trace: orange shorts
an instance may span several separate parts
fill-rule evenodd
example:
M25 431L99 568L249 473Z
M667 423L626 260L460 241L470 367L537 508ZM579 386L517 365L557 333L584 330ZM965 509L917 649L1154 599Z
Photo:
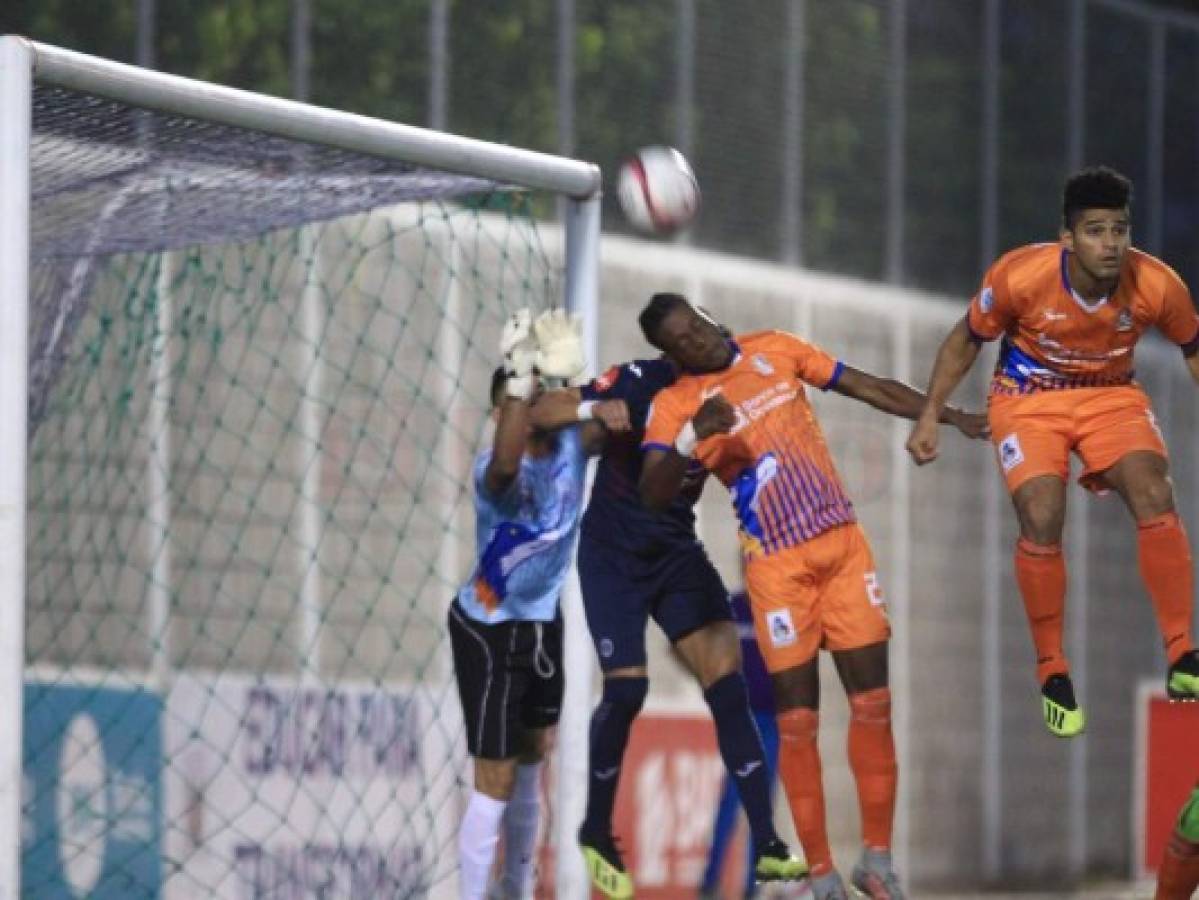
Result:
M764 557L753 558L745 566L745 579L754 617L757 640L768 670L774 673L809 661L821 647L830 650L851 650L884 641L890 636L889 622L870 547L859 524L839 526L808 541Z
M998 461L1011 493L1031 478L1050 474L1068 481L1070 451L1077 453L1085 465L1080 481L1088 489L1101 490L1108 488L1102 474L1130 452L1151 451L1166 457L1167 451L1147 396L1138 385L1069 389L1014 396L993 396L990 401L989 420Z

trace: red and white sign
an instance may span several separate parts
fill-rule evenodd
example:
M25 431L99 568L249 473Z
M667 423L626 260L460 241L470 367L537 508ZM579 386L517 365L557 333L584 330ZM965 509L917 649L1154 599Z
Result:
M1151 878L1156 872L1165 846L1182 806L1199 779L1199 703L1171 703L1159 682L1142 682L1138 692L1136 715L1137 736L1134 757L1133 810L1134 878Z
M724 770L716 745L714 729L709 716L649 715L640 716L634 725L623 768L615 816L615 832L624 838L626 864L634 875L638 897L648 900L693 897L701 880L709 846L714 815L720 794Z
M691 900L696 896L707 859L715 813L723 783L724 770L711 720L705 709L703 713L644 712L635 720L621 771L613 824L627 867L635 881L637 900ZM721 881L732 893L737 891L744 873L745 839L742 827L727 854ZM544 844L537 897L552 897L553 848Z

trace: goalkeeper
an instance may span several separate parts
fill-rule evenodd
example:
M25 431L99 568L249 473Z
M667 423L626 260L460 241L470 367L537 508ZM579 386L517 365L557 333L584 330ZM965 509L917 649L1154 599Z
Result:
M601 699L591 719L587 808L579 838L594 886L608 898L631 898L634 886L612 835L612 815L622 762L632 724L648 694L646 626L652 616L700 684L713 717L722 758L746 810L756 852L752 875L758 880L795 880L808 871L778 836L773 825L770 769L742 677L739 634L731 616L728 593L696 534L693 507L702 490L706 473L697 463L688 471L681 494L662 515L644 508L638 490L642 461L641 440L654 394L676 381L675 366L665 359L638 359L608 369L603 375L579 387L545 393L532 408L537 427L554 428L600 420L608 431L581 531L577 567L588 623L604 678ZM545 353L560 346L565 356L581 342L571 338L572 323L559 319L541 322L538 334Z
M564 685L559 594L571 560L580 517L587 454L599 449L603 432L598 422L550 433L531 427L529 408L538 390L538 373L569 378L581 374L581 352L566 360L541 352L533 330L563 316L544 312L535 324L527 308L511 316L500 339L504 362L491 379L491 415L496 424L492 446L482 451L474 463L478 564L449 607L448 622L456 677L463 711L468 750L474 761L474 787L458 833L460 897L472 900L485 897L502 829L505 845L503 873L495 894L510 898L532 897L532 860L538 825L540 768L559 712Z

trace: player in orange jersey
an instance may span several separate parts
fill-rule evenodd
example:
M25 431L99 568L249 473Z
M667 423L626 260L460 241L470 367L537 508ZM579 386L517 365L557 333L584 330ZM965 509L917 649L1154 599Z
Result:
M1066 571L1061 548L1071 450L1084 461L1083 484L1092 490L1115 489L1136 520L1139 568L1154 608L1168 659L1167 689L1172 698L1199 698L1199 660L1191 634L1194 576L1189 541L1175 509L1165 446L1146 395L1133 380L1133 349L1140 336L1152 325L1181 348L1192 376L1199 382L1199 319L1185 285L1166 264L1130 246L1130 181L1109 168L1081 170L1066 181L1060 242L1029 245L1005 254L990 268L966 315L950 332L940 347L930 380L928 402L909 439L908 450L919 465L936 458L938 413L977 357L981 343L1003 337L988 402L992 436L1022 532L1015 551L1016 576L1031 627L1046 724L1052 733L1066 738L1083 732L1086 718L1076 699L1062 642Z
M1189 900L1199 887L1199 785L1198 783L1180 812L1176 825L1164 850L1158 873L1157 886L1154 900Z
M639 317L646 340L669 355L685 374L655 396L646 427L640 496L650 509L667 509L695 459L730 488L739 521L745 577L760 647L772 679L781 741L779 771L811 872L813 895L820 900L846 897L845 887L833 865L826 832L820 758L817 747L819 692L817 649L831 651L850 703L849 760L858 788L864 848L851 880L868 897L890 900L903 896L889 853L898 772L891 726L887 665L888 621L872 555L805 394L805 384L843 394L895 415L913 418L924 408L925 397L908 386L853 369L793 335L772 331L726 339L716 324L677 294L656 294ZM985 420L945 407L941 417L971 436L983 436Z

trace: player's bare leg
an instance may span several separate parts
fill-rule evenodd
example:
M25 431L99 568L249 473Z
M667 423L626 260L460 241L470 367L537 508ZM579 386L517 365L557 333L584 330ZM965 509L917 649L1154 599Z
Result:
M678 639L674 646L701 686L713 717L721 755L730 778L736 786L749 822L755 861L755 875L759 881L797 880L807 874L807 864L793 856L774 828L769 773L764 746L752 713L741 667L740 639L735 622L716 620Z
M887 641L865 647L846 651L836 651L832 655L849 700L850 714L848 756L858 790L863 850L851 876L851 883L858 892L872 900L902 900L904 895L894 868L891 852L891 841L898 780L898 769L891 725L891 698L889 690Z
M1021 535L1015 551L1015 573L1028 619L1036 654L1038 683L1041 687L1043 716L1050 731L1059 737L1074 737L1085 729L1085 715L1075 696L1063 643L1066 584L1066 568L1061 545L1066 508L1066 483L1055 475L1033 477L1018 488L1011 497L1017 513Z
M1189 539L1176 511L1167 460L1159 454L1149 451L1136 451L1125 456L1104 474L1104 478L1121 496L1137 523L1138 560L1141 574L1154 608L1168 661L1167 690L1173 699L1199 699L1199 659L1190 630L1193 610L1194 571Z

